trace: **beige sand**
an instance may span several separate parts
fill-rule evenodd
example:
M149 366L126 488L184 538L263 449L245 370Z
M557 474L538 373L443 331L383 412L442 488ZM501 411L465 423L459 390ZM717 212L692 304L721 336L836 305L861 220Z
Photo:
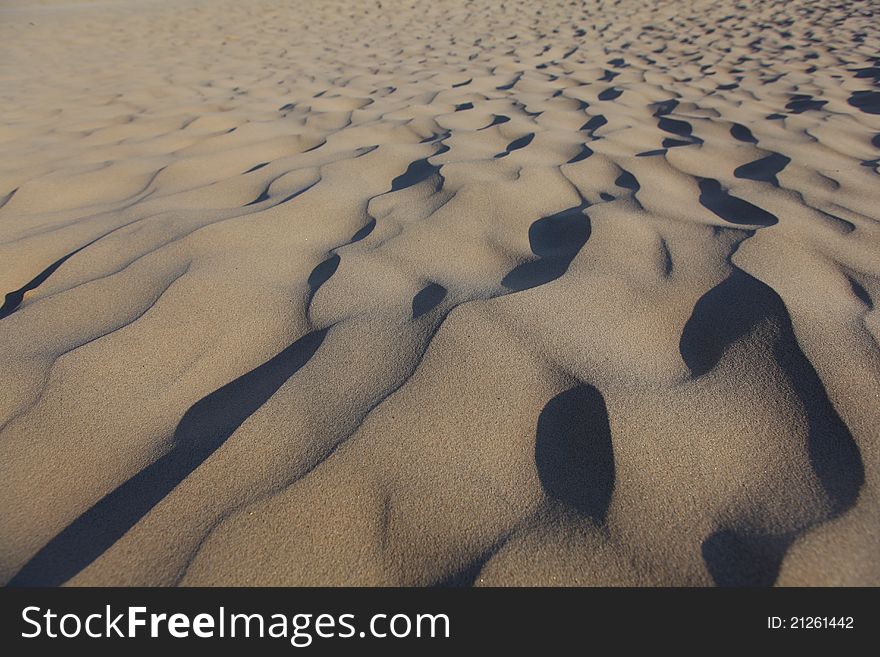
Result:
M880 59L880 22L868 2L603 1L573 2L402 0L367 2L176 0L85 2L20 0L0 6L0 291L6 295L0 323L0 580L14 585L395 584L707 585L880 584L880 273Z

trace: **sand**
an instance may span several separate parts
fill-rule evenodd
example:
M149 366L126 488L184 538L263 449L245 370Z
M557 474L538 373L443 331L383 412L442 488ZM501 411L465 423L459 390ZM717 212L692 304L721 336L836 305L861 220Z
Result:
M873 2L593 1L586 2L178 0L84 2L7 0L0 7L0 432L0 582L19 585L880 585L880 287L880 25Z

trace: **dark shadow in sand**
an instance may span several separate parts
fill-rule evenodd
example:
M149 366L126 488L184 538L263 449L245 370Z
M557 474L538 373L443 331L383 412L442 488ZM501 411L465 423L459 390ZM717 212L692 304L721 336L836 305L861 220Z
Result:
M585 144L583 144L579 153L566 162L566 164L572 164L586 159L593 155L594 152Z
M611 499L615 481L615 466L608 415L603 396L595 387L583 384L558 394L547 403L538 418L535 451L535 460L540 481L548 496L590 517L599 524L604 522Z
M855 296L866 306L868 310L874 310L874 305L873 301L867 290L855 280L848 276L848 280L851 288Z
M622 95L623 90L615 87L611 87L604 90L598 94L598 99L602 101L609 101L614 100Z
M266 185L259 195L254 199L247 203L242 207L246 207L262 203L270 198L270 193L271 182Z
M495 114L497 115L493 115L493 119L491 123L477 130L484 130L490 128L494 126L499 125L506 123L510 121L509 117L505 115L499 115Z
M660 149L655 149L638 153L637 152L636 157L651 157L664 155L668 152L666 148L662 148Z
M747 127L737 123L734 123L730 129L730 134L739 141L747 143L757 144L758 141Z
M44 282L67 260L82 249L77 249L54 262L46 268L30 281L20 288L5 295L5 299L3 304L0 308L0 320L12 314L19 307L27 292L35 289Z
M412 301L412 319L416 319L428 312L438 305L445 297L448 289L436 283L431 283L418 292L414 297Z
M308 278L308 285L309 289L307 295L308 303L310 303L316 293L321 286L328 281L337 270L341 260L340 255L334 254L319 264L313 269Z
M533 133L528 133L528 134L509 143L503 153L499 153L494 156L496 159L505 157L514 151L524 148L529 145L534 138L535 134Z
M788 157L775 152L763 158L741 165L734 170L734 176L743 179L748 179L761 182L768 182L777 187L780 185L776 176L792 161Z
M679 103L679 101L675 99L667 99L669 100L655 102L649 105L649 109L653 109L653 117L660 117L670 113L675 110Z
M524 263L516 267L504 277L501 284L513 291L521 291L547 283L563 275L574 258L589 238L591 231L591 225L585 210L590 204L583 200L581 204L535 221L529 228L529 240L532 251L539 259Z
M847 102L852 106L863 112L873 114L880 114L880 92L865 90L853 92Z
M615 185L629 190L635 193L640 190L640 185L638 181L632 173L625 170L621 170L621 174L615 179Z
M773 585L776 580L780 566L791 540L787 537L773 536L745 536L726 530L721 530L710 535L701 546L702 556L712 578L716 585L722 587L768 587Z
M458 588L473 587L475 583L486 564L498 551L507 539L506 535L495 544L480 554L471 561L465 563L457 570L442 580L433 585L438 588Z
M18 190L18 188L15 188L8 193L3 196L0 196L0 208L2 208L14 197Z
M15 312L19 307L23 300L26 293L35 289L45 282L62 264L81 251L104 237L110 233L107 233L72 251L63 256L52 263L22 287L6 294L3 305L0 308L0 319L3 319Z
M599 114L591 117L579 130L587 132L591 135L589 136L594 136L595 131L607 124L607 120L604 115Z
M686 140L670 138L664 138L661 143L661 146L666 149L689 146L699 142L694 141L690 140Z
M753 300L749 298L756 293L754 278L735 268L728 278L705 293L697 302L683 330L679 346L682 357L694 377L702 376L714 368L727 348L747 334L760 321L766 317L766 310L758 306L761 296Z
M847 427L828 398L824 385L810 362L799 347L785 304L776 292L759 280L735 268L727 279L706 293L697 303L683 331L680 342L680 354L694 376L699 377L711 371L718 363L727 349L762 323L773 333L772 355L784 373L787 381L798 398L806 418L808 428L807 445L811 465L829 500L832 515L839 515L854 505L864 481L864 467L860 452ZM760 541L769 541L771 537L752 537L745 544L740 536L734 544L729 538L715 539L715 543L704 549L715 555L725 552L718 546L748 544L749 548L743 553L766 554L768 561L759 571L769 573L776 547L759 546Z
M699 181L700 194L699 199L700 204L722 219L733 224L758 226L763 227L770 226L778 223L777 217L769 212L744 200L729 194L717 180L702 178Z
M441 167L430 163L428 157L415 161L410 164L405 172L392 180L391 188L391 192L399 191L408 188L433 177L437 178L434 191L438 191L442 186L443 180L442 176L439 172Z
M472 587L485 564L485 559L478 559L464 566L458 571L434 585L439 588L461 588Z
M10 582L9 586L57 586L64 583L91 563L120 538L169 493L216 451L242 423L266 402L284 383L307 363L321 345L327 333L325 329L307 334L263 364L198 401L184 414L174 433L171 450L104 497L70 524L35 555Z
M872 78L876 84L880 84L880 66L871 66L868 67L852 70L851 71L856 73L854 77L859 78Z
M518 73L510 83L504 85L496 86L496 90L502 90L502 91L511 89L518 83L522 76L522 73Z
M348 244L352 244L361 240L365 239L368 235L372 233L376 226L376 219L371 217L368 222L353 235Z
M821 110L828 101L818 100L814 99L812 96L804 94L800 94L793 97L786 105L786 110L787 110L795 114L800 114L807 111Z
M692 133L693 129L690 123L682 120L669 118L665 116L661 116L658 121L658 127L664 131L678 136L684 139L688 139L692 138Z

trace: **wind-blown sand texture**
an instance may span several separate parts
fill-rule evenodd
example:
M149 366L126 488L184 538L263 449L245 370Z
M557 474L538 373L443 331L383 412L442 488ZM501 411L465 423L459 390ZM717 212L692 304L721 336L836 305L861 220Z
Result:
M4 3L0 13L0 292L0 578L11 585L267 585L308 584L793 585L880 584L880 262L880 26L875 3L684 1L559 2L174 0L83 3Z

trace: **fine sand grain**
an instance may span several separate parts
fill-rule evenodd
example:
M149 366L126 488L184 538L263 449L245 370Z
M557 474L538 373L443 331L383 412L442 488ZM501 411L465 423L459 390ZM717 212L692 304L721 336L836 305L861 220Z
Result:
M879 585L880 576L880 259L880 22L874 2L685 0L559 2L431 0L365 2L246 0L6 1L0 4L0 570L0 581L15 585L471 585Z

